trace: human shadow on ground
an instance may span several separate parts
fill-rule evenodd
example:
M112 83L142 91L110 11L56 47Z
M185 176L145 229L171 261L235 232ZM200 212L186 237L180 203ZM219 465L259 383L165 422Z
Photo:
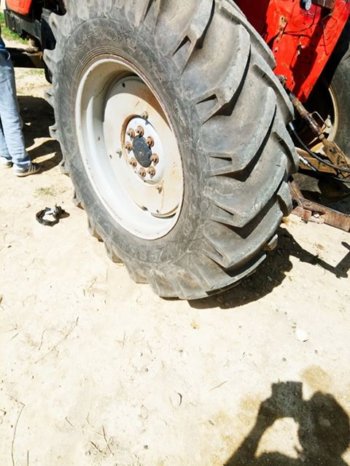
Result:
M300 261L321 267L339 278L348 278L350 267L350 244L343 242L344 250L344 257L335 267L329 264L315 255L302 248L295 240L291 234L284 228L280 228L278 232L279 238L279 244L276 250L270 253L264 263L260 265L255 273L251 276L246 278L237 286L221 294L206 298L197 300L189 301L190 306L197 309L204 309L216 307L218 306L223 309L228 309L233 308L256 301L270 293L286 279L287 274L292 268L291 256L298 258Z
M50 138L49 127L53 125L55 121L52 107L48 103L45 99L39 97L29 96L19 96L18 100L23 121L23 132L25 140L25 145L32 160L48 156L52 154L52 156L40 161L40 165L43 172L50 170L59 164L62 160L62 156L59 143L52 139L47 139L35 148L28 150L39 138Z
M350 432L349 417L341 406L332 395L317 392L308 400L304 400L302 396L302 384L298 382L282 382L272 385L272 396L261 403L255 424L242 443L225 464L227 466L347 466L342 457L350 443ZM298 425L298 435L301 449L296 448L297 458L293 458L276 451L263 453L257 457L258 447L264 433L279 419L293 418Z

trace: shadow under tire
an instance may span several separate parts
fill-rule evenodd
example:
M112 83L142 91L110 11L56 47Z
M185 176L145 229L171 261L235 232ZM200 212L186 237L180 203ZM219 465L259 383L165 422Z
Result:
M56 123L51 132L60 142L66 166L74 184L77 200L87 212L91 231L105 242L108 254L114 260L124 262L135 282L149 283L159 296L198 299L229 288L254 271L266 256L266 251L274 242L277 229L283 216L291 211L291 200L287 180L297 167L295 150L285 125L293 118L293 109L272 70L274 63L271 53L234 3L228 0L191 0L182 2L180 10L176 1L140 0L135 8L135 2L106 0L82 2L70 0L65 16L51 15L50 22L57 41L55 51L46 51L45 59L53 77L53 86L48 96L55 110ZM151 154L159 156L158 163L150 162ZM141 126L143 133L132 134ZM157 174L151 175L150 166Z

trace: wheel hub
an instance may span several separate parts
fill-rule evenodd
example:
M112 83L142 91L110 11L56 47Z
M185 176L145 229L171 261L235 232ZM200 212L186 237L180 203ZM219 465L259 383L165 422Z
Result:
M182 163L175 135L169 123L168 117L147 82L139 76L136 70L129 64L111 57L100 59L88 66L81 82L76 103L78 140L85 167L95 192L116 221L133 234L144 239L157 239L167 234L176 224L182 206L183 194L183 182Z
M126 121L126 134L124 135L126 156L130 166L136 174L147 182L153 180L157 173L156 166L159 162L159 157L157 153L153 152L154 146L161 147L161 142L159 137L148 118L148 117L140 116L142 117L132 117ZM140 120L143 120L143 124L140 124ZM144 114L147 115L146 111Z
M140 165L145 168L147 168L151 165L151 161L152 151L148 145L145 138L140 136L136 136L133 140L132 143L132 147L131 151Z

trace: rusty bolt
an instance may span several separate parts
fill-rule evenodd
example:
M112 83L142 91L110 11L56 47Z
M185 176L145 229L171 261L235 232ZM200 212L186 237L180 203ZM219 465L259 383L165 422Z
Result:
M149 116L147 112L148 111L146 111L142 113L141 118L146 119L144 120L148 120Z
M135 138L135 130L133 128L129 128L127 132L127 135L132 138Z
M150 161L154 163L152 164L157 165L159 162L159 158L157 154L152 154Z
M139 173L139 175L143 178L145 178L147 173L145 169L146 168L141 167L143 168L140 168Z
M150 148L154 146L154 139L150 136L146 138L148 139L146 140L147 144Z
M154 167L152 166L150 167L149 167L147 171L148 171L148 174L152 177L154 177L156 175L156 171Z
M144 128L142 126L138 126L136 129L136 135L140 137L143 137L144 133Z
M131 158L129 162L130 165L135 168L137 167L137 160L135 158Z
M125 146L126 150L130 152L133 148L133 147L132 143L128 141L129 142L126 142Z

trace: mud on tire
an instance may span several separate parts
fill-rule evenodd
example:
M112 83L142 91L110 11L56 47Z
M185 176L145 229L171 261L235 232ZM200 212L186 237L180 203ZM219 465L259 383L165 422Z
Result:
M190 0L181 2L152 0L128 1L87 1L69 0L66 16L52 15L50 21L57 41L56 50L45 52L45 60L53 75L53 85L49 98L55 110L56 124L51 133L60 141L67 169L73 181L78 201L86 210L92 232L103 240L112 259L124 261L134 281L149 283L159 296L189 299L201 298L236 285L242 278L252 273L265 257L267 249L274 243L277 229L283 216L290 212L291 202L287 181L297 162L293 144L284 125L293 118L292 109L283 90L271 69L274 63L271 53L231 0ZM183 186L181 206L175 224L163 236L147 239L129 231L107 207L101 194L91 181L91 175L83 159L77 125L77 95L85 70L104 56L127 62L152 88L166 114L176 138L181 159ZM95 93L105 92L102 85Z

